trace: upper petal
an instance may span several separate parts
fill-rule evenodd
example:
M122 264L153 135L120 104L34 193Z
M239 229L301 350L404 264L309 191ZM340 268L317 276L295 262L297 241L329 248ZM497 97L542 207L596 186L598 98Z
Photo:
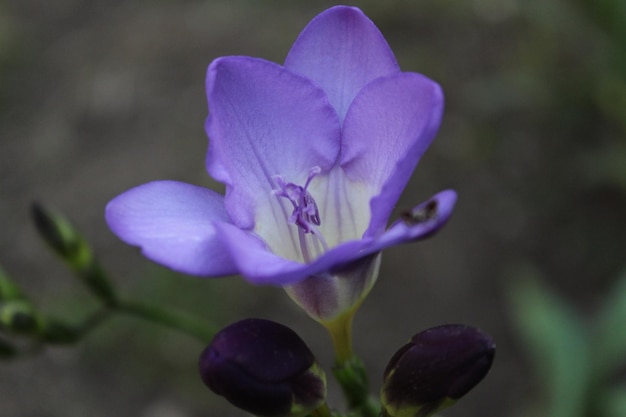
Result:
M224 207L222 196L210 190L181 182L169 181L157 181L142 185L127 191L110 201L106 207L105 215L108 225L117 236L128 244L140 246L144 255L150 259L178 271L192 275L207 276L219 276L236 274L237 270L225 246L218 239L214 225L218 223L230 223L229 217Z
M443 110L443 94L438 84L422 75L414 73L402 73L377 79L362 89L353 102L346 116L342 141L341 165L350 180L370 185L373 198L370 203L371 221L366 236L376 236L384 230L390 214L420 158L430 144L440 124Z
M276 187L273 177L281 174L288 182L304 183L312 167L318 166L325 172L329 171L337 160L340 144L340 130L338 118L323 91L309 80L293 73L278 65L264 60L246 57L228 57L215 60L209 67L207 78L207 92L210 111L206 126L210 141L207 163L209 174L227 185L225 204L234 224L245 229L253 229L256 220L263 217L264 227L288 228L285 220L290 214L286 205L270 192ZM284 230L283 236L289 236L288 230Z
M292 47L285 61L285 67L309 78L322 87L326 92L339 117L343 119L350 104L361 88L376 78L399 72L399 66L388 44L374 23L356 7L336 6L323 12L313 19L301 33Z

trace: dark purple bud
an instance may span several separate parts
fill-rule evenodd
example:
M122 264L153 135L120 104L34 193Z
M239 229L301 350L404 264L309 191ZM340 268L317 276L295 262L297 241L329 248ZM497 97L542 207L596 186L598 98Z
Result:
M454 403L468 392L486 376L492 364L495 353L495 345L492 339L478 329L462 325L445 325L426 330L417 334L392 357L384 373L384 381L381 394L385 415L391 417L426 417Z
M263 417L287 417L304 416L324 403L326 395L326 380L325 375L311 351L300 337L290 328L271 321L260 319L247 319L235 323L221 330L201 355L199 364L201 377L206 385L217 394L223 396L234 405L255 415Z

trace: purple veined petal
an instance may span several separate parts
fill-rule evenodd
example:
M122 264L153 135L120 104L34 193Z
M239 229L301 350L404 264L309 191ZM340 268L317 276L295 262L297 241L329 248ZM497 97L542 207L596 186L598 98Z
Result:
M205 188L174 181L155 181L131 189L111 200L106 207L105 218L111 230L126 243L140 247L145 257L179 272L200 276L220 276L237 274L237 270L226 248L219 240L214 227L216 223L231 223L225 208L223 196Z
M290 215L289 206L271 193L276 186L273 176L281 175L287 182L304 184L311 169L317 166L321 168L322 174L330 170L337 160L340 144L340 128L338 119L324 92L310 81L285 69L281 66L264 60L246 57L228 57L217 59L210 65L207 76L207 93L210 111L206 126L210 141L209 151L207 157L207 169L214 178L225 183L227 187L225 204L234 224L243 229L252 229L257 221L264 222L263 227L278 229L281 236L290 236L285 219Z
M377 236L385 229L388 218L419 160L430 144L439 127L443 110L443 94L438 84L422 75L414 73L402 73L378 79L364 87L353 102L346 116L342 141L341 165L350 180L367 184L372 188L371 213L371 222L365 236Z
M345 270L356 261L373 255L391 246L403 243L420 240L429 237L441 228L448 220L452 213L457 197L453 190L444 190L413 209L411 215L416 218L399 220L392 225L390 229L375 239L370 238L348 241L331 249L312 262L307 264L285 259L269 251L262 241L245 231L224 223L216 225L220 239L229 249L233 261L242 275L252 283L259 284L287 285L296 283L316 275L323 275Z
M376 78L400 72L400 70L392 51L381 33L371 20L356 7L336 6L323 12L313 19L301 33L292 47L285 61L285 67L312 80L324 89L342 121L350 104L361 88Z

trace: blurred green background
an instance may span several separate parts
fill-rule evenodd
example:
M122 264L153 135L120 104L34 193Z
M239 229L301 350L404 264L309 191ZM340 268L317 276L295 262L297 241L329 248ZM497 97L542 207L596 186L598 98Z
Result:
M460 198L453 219L435 239L386 251L378 283L355 319L355 350L366 361L375 391L388 358L414 333L438 324L459 322L478 326L495 338L498 348L494 368L485 381L444 415L475 417L601 417L587 408L585 377L596 330L625 339L626 297L613 294L626 265L626 2L619 0L404 0L343 2L361 7L383 32L404 70L424 73L443 85L447 106L440 134L423 159L397 208L400 212L443 188L457 189ZM297 35L311 18L336 2L295 0L157 0L57 1L5 0L0 6L0 263L44 311L63 317L82 317L96 304L37 237L27 213L34 199L65 212L90 240L121 291L166 306L194 312L221 325L252 316L272 319L293 327L308 342L327 369L333 364L329 339L320 326L307 318L278 288L252 287L240 279L202 280L178 276L143 259L136 250L121 243L107 230L102 211L108 200L130 187L155 179L174 179L220 189L203 170L207 142L203 129L206 108L204 78L208 62L221 55L253 55L281 63ZM0 363L0 415L25 417L122 416L152 417L243 416L201 385L195 365L202 346L189 337L121 316L107 323L75 348L52 348L30 359ZM618 340L607 377L613 386L625 383L624 340ZM337 386L331 383L331 403L340 405ZM619 406L605 416L620 417Z

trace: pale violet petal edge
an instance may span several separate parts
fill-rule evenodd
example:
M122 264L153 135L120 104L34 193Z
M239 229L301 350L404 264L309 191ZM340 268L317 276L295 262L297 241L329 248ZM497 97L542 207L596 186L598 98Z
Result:
M227 249L219 240L214 226L218 223L230 223L229 218L223 203L223 196L209 189L176 181L153 181L133 188L117 196L108 203L105 209L105 219L112 232L126 243L140 248L145 257L153 261L176 271L191 275L216 277L236 274L237 270Z

